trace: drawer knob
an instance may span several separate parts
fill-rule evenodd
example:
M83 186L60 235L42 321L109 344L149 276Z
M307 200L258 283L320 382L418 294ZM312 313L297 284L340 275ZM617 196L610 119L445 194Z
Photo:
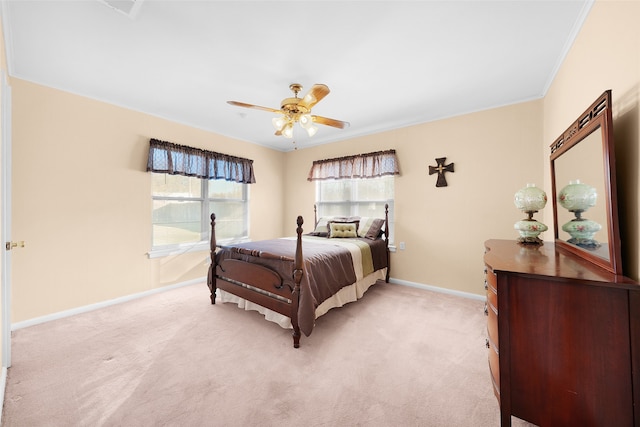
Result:
M490 343L488 338L486 338L485 341L485 345L488 350L490 347Z
M488 307L486 302L485 301L484 308L484 312L485 316L488 316Z
M488 283L485 279L484 284L484 289L487 290L488 290Z

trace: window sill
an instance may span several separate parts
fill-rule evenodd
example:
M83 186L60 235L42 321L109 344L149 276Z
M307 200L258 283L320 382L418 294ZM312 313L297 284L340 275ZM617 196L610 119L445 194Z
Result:
M191 252L209 251L209 242L202 241L204 242L200 242L192 244L184 244L154 249L147 253L148 258L151 259L175 255L185 254Z
M147 253L148 258L151 259L184 254L192 252L201 252L210 250L210 241L202 241L197 243L187 244L183 244L153 249ZM236 243L250 242L250 239L246 238L235 240L224 240L216 242L219 245L226 245Z

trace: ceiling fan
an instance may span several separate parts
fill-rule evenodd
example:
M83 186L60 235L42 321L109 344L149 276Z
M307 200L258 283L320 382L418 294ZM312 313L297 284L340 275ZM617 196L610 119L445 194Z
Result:
M289 87L294 93L294 97L286 98L281 101L281 108L277 109L234 101L227 101L228 104L241 107L263 110L280 114L280 116L273 118L272 122L276 130L275 134L284 136L287 138L293 138L293 126L297 121L306 130L309 136L313 136L318 130L314 123L320 124L342 129L348 127L350 123L342 121L311 114L311 109L330 92L329 88L323 84L315 84L303 98L298 98L298 94L303 86L297 83L292 83Z

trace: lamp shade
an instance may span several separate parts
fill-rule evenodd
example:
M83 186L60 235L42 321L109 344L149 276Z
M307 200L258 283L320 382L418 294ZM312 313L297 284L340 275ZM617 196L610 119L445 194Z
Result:
M272 123L275 129L281 132L286 122L284 119L284 117L280 116L281 117L276 117L272 119Z
M287 138L292 138L293 136L293 124L289 122L283 127L282 131L282 135L286 137Z
M309 136L310 137L314 136L318 130L318 127L316 126L311 126L307 128L306 129L306 130Z
M518 209L524 212L535 212L544 208L547 202L547 197L544 191L533 184L529 183L523 188L516 192L514 198L514 203Z
M313 126L313 119L311 115L309 114L302 114L299 118L299 122L301 126L305 129L308 129Z

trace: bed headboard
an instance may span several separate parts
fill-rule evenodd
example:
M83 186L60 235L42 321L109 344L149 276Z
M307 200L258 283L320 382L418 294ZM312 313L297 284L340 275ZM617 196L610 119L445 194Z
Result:
M385 204L384 232L385 238L388 247L389 235L389 205ZM314 204L314 224L313 229L317 228L318 223L317 204Z

